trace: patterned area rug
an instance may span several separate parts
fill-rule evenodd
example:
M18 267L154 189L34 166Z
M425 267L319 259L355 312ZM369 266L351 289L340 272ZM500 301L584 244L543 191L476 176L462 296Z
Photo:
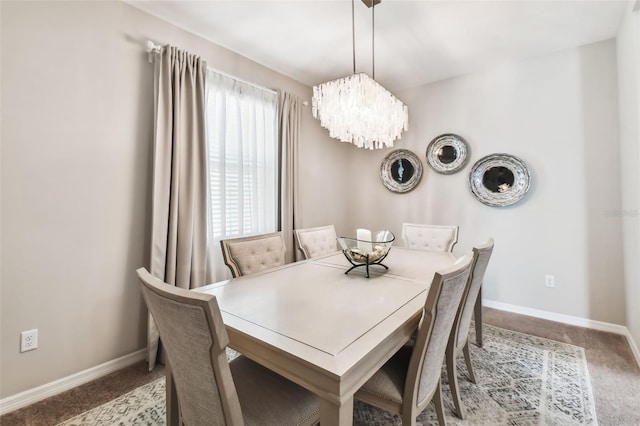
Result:
M597 420L589 375L583 348L485 325L484 330L484 348L479 348L471 344L471 356L478 384L468 382L463 359L459 359L459 381L462 397L467 413L467 419L463 421L455 417L445 370L442 375L447 424L457 425L516 426L545 425L597 425ZM65 426L96 425L165 425L165 379L158 379L97 408L91 410L61 424ZM354 408L354 425L364 426L401 425L401 418L356 400ZM432 404L417 419L418 425L438 425ZM476 341L472 331L469 341ZM227 356L231 358L237 355L231 351Z

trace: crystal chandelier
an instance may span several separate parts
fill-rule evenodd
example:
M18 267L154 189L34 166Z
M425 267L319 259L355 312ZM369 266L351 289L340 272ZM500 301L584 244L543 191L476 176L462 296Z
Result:
M400 137L403 131L408 130L408 108L404 104L385 88L375 81L375 63L373 30L372 34L373 78L364 73L356 73L355 62L355 45L354 0L352 0L353 67L353 75L324 83L313 87L312 110L314 118L319 119L322 126L328 130L331 137L344 142L350 142L361 148L372 149L378 149L393 146L394 141ZM371 2L373 24L376 0L363 0L369 6L367 1Z

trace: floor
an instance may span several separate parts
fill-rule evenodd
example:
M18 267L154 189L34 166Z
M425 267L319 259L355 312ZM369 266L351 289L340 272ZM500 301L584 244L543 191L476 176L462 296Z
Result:
M583 347L585 351L591 378L599 424L603 426L640 426L640 371L625 337L618 335L515 314L484 307L483 315L485 323L520 332L534 335ZM151 374L147 370L146 363L142 362L89 383L0 417L0 425L52 425L70 418L84 411L107 402L116 397L163 375L163 367L157 367Z

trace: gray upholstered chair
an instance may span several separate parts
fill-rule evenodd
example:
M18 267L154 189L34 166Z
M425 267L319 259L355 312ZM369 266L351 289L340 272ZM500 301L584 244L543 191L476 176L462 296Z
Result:
M458 226L445 226L418 224L404 223L402 229L402 237L407 248L422 250L438 251L445 252L451 252L458 239Z
M421 321L413 344L408 344L403 347L355 393L355 398L393 413L401 415L403 425L415 425L417 417L433 399L440 426L445 423L440 377L448 339L470 274L472 257L470 252L461 261L446 269L436 273L428 293Z
M290 381L242 356L228 363L225 350L228 343L228 338L215 296L191 291L166 284L149 273L143 267L137 270L145 302L157 325L163 346L166 351L179 403L180 424L189 425L284 425L315 424L319 419L319 401L318 397Z
M470 356L468 336L476 302L494 245L493 239L489 239L486 243L478 247L474 247L471 273L468 280L467 288L461 302L458 315L450 334L446 352L446 360L448 379L457 416L461 419L465 419L465 411L461 401L457 376L456 359L462 351L471 382L476 383Z
M224 240L220 241L225 264L229 267L234 278L265 271L285 264L285 243L281 232L272 233Z
M311 259L338 251L337 246L337 237L334 225L294 230L298 247L303 254L303 259Z

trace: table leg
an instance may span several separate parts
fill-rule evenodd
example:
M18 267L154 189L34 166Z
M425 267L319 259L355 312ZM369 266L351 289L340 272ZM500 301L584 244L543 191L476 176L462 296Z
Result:
M166 421L168 426L179 426L179 409L178 405L177 392L175 387L175 383L172 378L171 369L168 360L165 365L166 377Z
M482 287L481 285L479 291L474 308L474 316L476 335L476 342L477 346L481 347L483 346L482 323Z
M323 426L336 426L353 425L353 403L354 405L353 397L352 396L339 405L333 401L330 401L320 398L320 424Z

